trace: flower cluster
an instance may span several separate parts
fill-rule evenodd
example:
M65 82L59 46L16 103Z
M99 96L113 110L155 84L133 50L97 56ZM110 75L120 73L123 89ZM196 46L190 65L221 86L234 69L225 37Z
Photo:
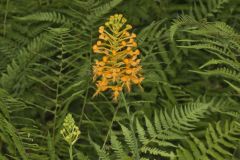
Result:
M69 114L65 117L63 125L63 128L60 133L61 133L64 138L64 139L69 145L73 145L78 139L80 134L80 130L79 129L75 124L75 122L71 114Z
M137 43L135 42L136 34L128 32L133 27L125 22L128 21L124 18L122 14L115 14L114 16L110 16L109 21L105 22L105 26L99 26L99 39L93 47L94 53L102 54L101 60L96 60L93 69L93 80L96 81L97 90L94 96L102 92L107 90L111 90L113 94L113 99L116 101L118 98L121 91L126 88L129 93L131 90L131 85L135 84L141 87L141 83L144 79L140 72L141 72L142 68L140 64L141 59L137 59L140 52L137 48Z

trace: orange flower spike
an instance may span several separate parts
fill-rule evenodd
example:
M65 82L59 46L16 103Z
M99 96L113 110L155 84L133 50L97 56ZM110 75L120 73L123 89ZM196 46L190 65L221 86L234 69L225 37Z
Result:
M137 47L137 43L135 42L133 42L132 45L133 47Z
M100 26L99 29L99 33L103 33L104 31L104 26Z
M113 100L116 102L118 99L120 93L118 92L120 91L114 91L113 94Z
M122 46L126 46L128 44L124 41L121 42Z
M101 92L105 91L109 88L108 83L108 81L104 79L101 81L97 81L97 84L96 85L98 88L93 96L94 97L97 95Z
M116 69L112 69L112 79L113 77L112 81L115 82L116 82L119 77L120 73L119 75L120 69L118 68Z
M130 35L130 33L129 32L125 32L126 37L129 37Z
M105 38L103 34L101 34L100 36L99 34L99 39L100 39L104 40Z
M102 61L100 61L96 60L95 64L97 65L95 66L104 66L106 64Z
M131 37L129 40L129 43L133 43L134 41L133 37L132 39Z
M131 36L131 38L136 38L136 34L134 33L132 33Z
M117 51L116 53L116 50L112 50L112 54L115 55L116 55Z
M124 59L123 61L126 65L129 64L129 59L125 58L127 59Z
M106 57L105 55L102 60L105 64L106 63L108 59L107 55Z
M128 30L132 29L132 26L128 24L126 26L127 31Z
M140 53L141 52L137 49L134 53L135 55L139 55Z
M97 46L101 46L102 42L101 41L97 41Z
M96 45L94 45L93 48L94 53L96 53L98 50L98 46Z
M102 53L104 54L101 59L101 61L95 61L93 68L93 72L94 76L92 80L97 81L96 86L97 87L95 95L108 89L112 92L113 101L117 101L119 97L121 91L125 89L129 92L131 91L131 85L137 85L141 87L140 85L143 79L144 79L140 72L141 71L140 60L137 56L141 53L137 48L137 44L135 41L136 35L130 31L133 27L129 24L126 24L127 20L123 16L122 14L116 14L111 16L104 26L99 26L99 39L93 47L93 52L98 53Z
M120 79L122 80L124 86L126 86L128 92L132 91L131 90L131 88L130 84L131 86L130 81L131 80L129 76L124 76Z
M113 88L112 86L113 94L113 100L116 101L117 101L120 94L120 91L122 91L122 87L120 86L114 86Z
M105 77L109 79L110 78L112 78L112 76L111 72L108 72L104 74Z
M127 47L127 51L131 51L132 48L131 47Z
M133 69L126 69L126 74L131 74L133 71Z

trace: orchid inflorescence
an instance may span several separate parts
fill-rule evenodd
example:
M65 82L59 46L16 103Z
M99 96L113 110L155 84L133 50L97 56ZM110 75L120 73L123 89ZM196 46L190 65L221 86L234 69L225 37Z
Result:
M114 16L110 16L109 21L105 22L105 26L99 26L99 39L93 47L93 52L96 53L102 54L101 60L96 60L93 69L93 75L94 73L93 79L96 83L97 89L94 96L104 91L109 90L113 91L113 100L117 101L120 93L125 87L129 93L131 90L131 85L134 84L138 85L141 89L141 83L144 79L140 72L141 72L142 68L140 64L141 59L137 58L140 52L137 48L137 44L134 39L136 38L136 34L128 32L132 29L132 25L126 24L127 20L123 16L122 14L115 14Z
M60 132L64 138L64 139L69 145L73 145L78 139L80 134L80 130L79 129L75 124L75 122L71 114L69 114L65 117L62 130Z

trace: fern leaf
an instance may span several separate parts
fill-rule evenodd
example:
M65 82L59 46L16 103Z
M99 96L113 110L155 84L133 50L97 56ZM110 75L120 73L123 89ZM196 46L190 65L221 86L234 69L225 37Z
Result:
M197 157L194 160L198 157L200 158L198 159L217 159L221 160L228 159L233 156L233 152L232 154L228 149L231 148L236 148L237 141L239 141L239 139L235 137L240 135L235 133L240 130L239 125L235 122L233 121L229 126L229 122L225 122L224 128L224 130L219 121L214 128L210 123L205 135L205 136L207 143L206 145L198 138L191 134L190 135L192 139L187 141L189 145L189 146L193 152L192 155L195 155L192 157ZM180 147L180 151L178 151L178 156L181 157L191 157L189 154L184 154L183 151L187 152L185 151L188 149L182 149L184 148Z
M120 124L122 131L123 134L125 138L125 140L129 147L131 152L132 152L135 157L137 154L138 153L136 153L138 149L137 144L137 143L134 138L133 135L133 134L129 129L124 126L125 125Z
M15 146L18 151L20 155L23 160L28 160L26 152L24 147L19 137L16 133L17 133L16 130L7 120L3 118L2 114L0 114L0 124L2 124L2 128L1 126L0 130L2 130L2 132L7 132L12 138L12 140L15 144Z
M106 151L100 148L100 146L93 142L91 138L89 136L90 142L94 147L98 154L100 159L105 160L110 160L109 156Z
M193 17L185 15L181 16L178 17L178 18L174 20L170 28L170 40L172 41L174 40L174 36L177 30L181 27L185 25L192 25L197 23L197 22Z
M127 159L128 156L126 155L123 149L123 147L120 141L119 142L117 138L114 134L113 132L111 135L111 141L112 147L114 151L116 154L118 160L123 160Z
M23 21L46 21L54 23L65 24L71 24L71 21L66 18L65 16L60 13L54 12L41 12L39 13L35 13L31 15L28 15L24 17L16 17L16 19Z
M153 155L159 155L163 157L174 158L175 158L175 154L172 152L169 153L158 149L156 148L146 147L142 147L141 150L143 153L149 153Z

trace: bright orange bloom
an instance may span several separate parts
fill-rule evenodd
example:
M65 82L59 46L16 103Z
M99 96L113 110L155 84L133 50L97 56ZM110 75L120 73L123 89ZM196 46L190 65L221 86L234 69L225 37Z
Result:
M139 60L137 56L141 53L137 48L137 43L135 42L136 34L132 33L129 33L129 30L132 29L132 25L126 24L127 20L120 14L115 14L114 16L110 16L109 21L105 22L105 26L99 26L99 39L93 47L93 52L98 53L102 55L101 60L96 60L93 69L93 79L96 83L97 89L94 96L98 94L107 90L111 90L112 92L113 100L117 101L121 91L125 88L129 93L131 90L131 85L135 84L141 87L141 83L144 79L141 73L142 68L140 65L141 58Z

